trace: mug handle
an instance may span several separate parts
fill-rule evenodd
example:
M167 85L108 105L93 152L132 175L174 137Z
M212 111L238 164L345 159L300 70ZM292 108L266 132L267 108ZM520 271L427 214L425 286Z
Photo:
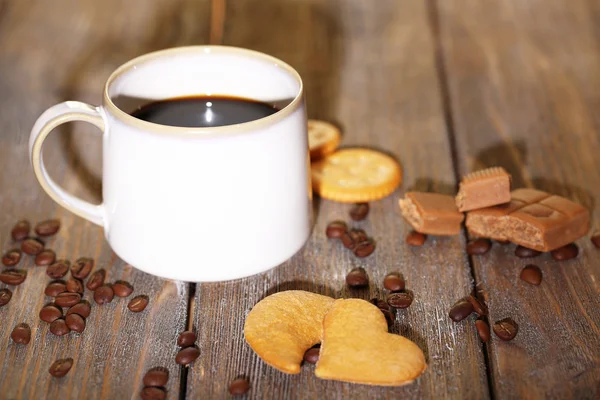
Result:
M43 162L42 153L43 142L51 131L62 124L73 121L81 121L93 124L103 132L105 131L105 123L99 108L77 101L67 101L51 107L44 112L37 120L31 131L29 141L29 148L30 158L36 178L47 194L60 205L77 215L88 220L97 225L104 226L104 208L102 204L96 205L85 201L68 193L53 181L48 174Z

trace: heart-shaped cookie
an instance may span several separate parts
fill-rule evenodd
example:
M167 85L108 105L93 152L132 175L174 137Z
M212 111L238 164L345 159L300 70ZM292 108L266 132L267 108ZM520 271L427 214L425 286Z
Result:
M323 339L321 343L320 356L315 369L315 375L320 378L372 385L398 386L410 383L426 369L424 354L416 344L403 336L388 333L388 325L382 312L375 305L360 299L338 299L329 309L323 322Z
M268 296L255 305L246 318L244 332L247 343L266 363L283 372L293 374L300 372L300 367L305 351L321 341L324 317L334 300L333 298L309 292L296 290L289 290Z

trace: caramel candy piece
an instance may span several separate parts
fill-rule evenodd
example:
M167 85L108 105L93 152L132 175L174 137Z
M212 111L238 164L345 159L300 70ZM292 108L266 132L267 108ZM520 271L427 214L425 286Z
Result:
M511 176L502 167L494 167L470 173L464 176L460 184L458 193L456 197L456 204L460 212L468 211L497 205L507 203L511 200L510 187Z
M459 234L464 215L457 210L455 200L452 196L434 193L412 192L406 192L406 198L399 201L400 206L403 216L416 231L421 233L435 235L447 236Z
M501 241L509 241L531 249L545 252L553 250L573 242L586 234L590 227L590 218L588 210L582 206L565 198L534 189L517 189L511 193L511 201L506 204L472 211L467 214L466 223L467 229L472 235L490 238Z

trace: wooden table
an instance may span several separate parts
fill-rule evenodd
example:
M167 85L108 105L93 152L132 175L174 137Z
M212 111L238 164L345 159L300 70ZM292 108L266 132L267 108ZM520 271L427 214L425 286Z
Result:
M497 246L484 256L470 257L464 252L466 236L429 240L423 248L413 248L404 243L409 227L401 218L396 201L409 189L455 193L457 179L466 172L492 165L502 165L512 174L514 187L534 187L571 198L592 210L593 229L600 227L597 209L600 198L600 3L592 0L515 0L495 1L455 0L229 0L102 0L1 0L0 11L0 242L3 251L13 246L9 233L13 223L22 217L34 222L55 216L63 222L59 234L47 243L62 258L94 257L98 268L106 268L109 282L122 278L133 283L136 293L150 296L150 307L141 315L128 312L125 299L94 307L84 334L55 337L38 317L38 311L49 299L42 294L49 277L27 257L23 267L29 272L25 283L15 288L12 301L0 310L0 398L45 398L112 399L137 398L144 372L155 365L170 369L169 398L209 399L228 398L228 382L239 375L250 378L250 399L308 398L333 399L451 398L464 399L562 398L597 399L600 395L600 254L587 237L578 241L580 256L571 261L556 263L547 254L533 260L545 273L541 287L531 287L518 279L520 268L533 261L515 258L513 246ZM388 151L402 161L404 184L390 197L373 203L368 220L355 224L374 235L378 248L372 257L357 259L339 245L324 238L327 221L346 218L349 206L317 199L317 223L306 247L288 262L264 274L233 282L196 284L167 281L144 274L117 258L106 244L100 229L60 208L42 192L33 175L27 156L28 134L36 118L48 106L71 98L99 105L103 83L114 68L135 56L164 47L216 43L252 48L278 56L298 69L306 83L309 117L334 121L344 129L343 146L368 146ZM390 271L401 270L416 298L412 307L399 313L391 331L407 336L424 349L429 370L412 385L399 388L372 387L321 380L313 376L313 366L304 366L300 375L287 376L265 365L244 342L242 331L245 315L264 294L287 289L303 289L338 297L382 297L382 278ZM66 189L90 201L101 202L101 138L88 125L71 124L51 135L44 152L51 175ZM471 319L455 324L446 315L455 300L475 291L490 305L489 322L511 316L521 328L513 342L501 342L494 336L487 345L480 342ZM174 364L177 333L187 328L197 329L202 356L187 369ZM343 282L346 272L357 266L365 267L372 281L365 291L348 290ZM16 345L9 340L11 329L19 322L28 322L34 332L30 345ZM47 371L52 361L71 356L76 364L63 379L51 378ZM189 257L202 258L201 250Z

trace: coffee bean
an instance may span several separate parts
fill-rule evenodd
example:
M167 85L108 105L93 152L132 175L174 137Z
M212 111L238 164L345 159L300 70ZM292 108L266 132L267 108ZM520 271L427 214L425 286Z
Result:
M80 315L73 313L66 316L65 319L66 324L71 331L74 331L78 333L82 333L85 330L86 324L85 320Z
M63 314L62 313L62 309L53 303L49 303L40 310L39 317L43 322L51 323L59 318L62 318Z
M9 303L11 299L12 295L12 293L9 289L5 288L4 289L0 289L0 307L1 307Z
M303 358L304 361L311 364L316 364L319 358L320 352L320 348L314 348L314 347L307 350L304 355Z
M46 286L45 291L44 290L45 295L52 297L56 297L59 294L66 291L66 283L63 281L56 280L51 282Z
M591 240L595 247L600 249L600 231L599 231L597 232L596 232L592 235Z
M557 261L563 261L570 260L578 256L579 251L577 245L573 243L567 245L557 249L553 250L551 253L552 258Z
M20 241L28 237L31 227L29 222L25 220L21 220L16 223L13 227L11 231L11 235L14 241Z
M366 257L372 254L375 249L375 245L373 241L371 239L367 239L367 240L361 242L356 245L353 251L356 256L362 258Z
M164 386L167 384L169 376L169 370L163 367L154 367L147 371L143 379L144 386L153 386L155 387L160 386Z
M228 389L230 394L235 396L236 395L243 395L247 393L249 391L250 387L250 382L245 378L237 378L231 382Z
M12 330L11 337L14 342L18 344L22 344L26 345L30 342L31 336L31 331L30 326L24 323L20 323Z
M476 323L475 321L477 331L481 339L484 343L488 342L488 341L490 337L490 328L488 324L483 320L476 320Z
M541 252L536 250L531 249L518 245L515 250L515 255L520 258L531 258L536 257L541 254Z
M26 272L23 270L19 270L13 269L15 270L4 270L0 275L0 281L8 285L17 286L24 282L26 278Z
M51 323L49 328L50 332L57 336L63 336L69 333L70 329L67 325L65 319L61 318L58 318Z
M386 301L375 298L371 299L371 303L378 307L383 314L386 319L388 323L388 325L392 325L395 318L394 313L394 309L390 307Z
M73 306L81 301L81 295L78 293L66 292L65 292L58 294L55 298L55 304L61 307L69 307Z
M350 229L350 234L356 244L365 241L369 239L365 232L363 230L357 229L352 229L351 231Z
M341 238L343 234L347 232L347 227L345 223L341 221L334 221L330 223L329 223L326 229L326 236L329 238Z
M359 203L354 205L351 209L349 213L351 218L356 221L364 220L367 216L369 212L369 204L367 203Z
M354 229L347 232L342 235L341 239L344 246L349 249L353 250L358 243L365 241L368 239L367 235L361 230Z
M342 243L344 246L345 247L349 249L353 249L355 245L355 241L354 240L349 232L344 232L341 237Z
M84 318L84 319L89 317L91 311L91 307L90 303L86 300L84 300L80 302L69 308L66 315L77 314Z
M74 293L78 293L83 294L84 292L84 287L82 281L78 279L74 278L70 278L66 283L66 288L68 292Z
M114 292L111 286L104 284L96 289L94 292L94 299L97 304L102 305L108 303L109 303L113 300L114 296Z
M105 279L105 272L104 268L99 270L95 271L91 276L87 283L87 287L88 289L93 291L95 290L103 284Z
M195 332L191 331L185 331L181 333L180 333L177 339L177 345L181 347L188 347L193 345L196 341L197 337Z
M411 293L407 292L396 292L394 293L390 293L386 298L387 303L392 307L398 309L403 309L407 308L411 305L413 301L413 297Z
M134 290L133 286L129 283L125 281L119 280L114 283L112 287L115 295L119 297L127 297L132 294Z
M64 277L68 271L70 266L70 262L66 260L58 260L47 268L46 272L48 276L54 279L58 279Z
M71 275L76 278L81 279L85 279L90 273L94 265L93 259L85 257L80 257L82 258L77 259L71 268Z
M453 305L449 312L449 317L455 322L459 322L468 317L474 310L472 303L468 301L468 298L462 298Z
M405 289L405 282L403 278L398 272L393 272L386 275L383 282L384 288L391 291L400 291Z
M194 362L198 358L200 354L199 348L194 347L186 347L178 352L175 360L177 364L182 365L187 365Z
M44 248L44 243L40 240L36 238L33 238L29 237L24 240L21 244L21 250L25 253L31 255L36 255L40 253Z
M485 304L484 302L480 301L476 298L474 296L470 295L467 299L472 305L475 313L476 312L479 316L484 316L488 315L488 308Z
M514 339L518 332L518 325L515 321L510 318L505 318L505 319L495 322L493 326L493 330L496 335L502 340L507 341Z
M140 295L142 296L137 296L130 300L128 304L128 309L133 312L142 312L147 306L149 302L149 298L144 295Z
M165 389L161 387L144 387L140 393L140 398L143 400L164 400L167 398L167 394Z
M54 263L56 259L56 255L54 251L50 249L45 249L35 256L35 264L38 266L46 266L50 265Z
M60 227L60 221L53 219L50 220L42 221L35 226L35 232L40 236L49 236L53 235L57 233Z
M412 231L407 234L406 239L406 243L412 246L422 246L425 242L427 237L426 235L419 232L413 231Z
M348 286L353 287L363 287L368 285L369 281L368 276L366 272L363 268L355 268L348 273L346 277L346 282Z
M7 251L2 257L2 264L6 266L13 266L17 264L20 261L21 257L21 251L18 249L14 249Z
M469 255L482 255L488 252L492 245L491 241L483 238L472 240L467 244L466 250Z
M67 358L65 359L60 359L54 362L49 369L49 373L55 377L62 377L66 375L72 367L73 363L73 358Z
M532 285L539 286L542 280L542 272L538 266L530 264L524 267L520 274L520 279Z

